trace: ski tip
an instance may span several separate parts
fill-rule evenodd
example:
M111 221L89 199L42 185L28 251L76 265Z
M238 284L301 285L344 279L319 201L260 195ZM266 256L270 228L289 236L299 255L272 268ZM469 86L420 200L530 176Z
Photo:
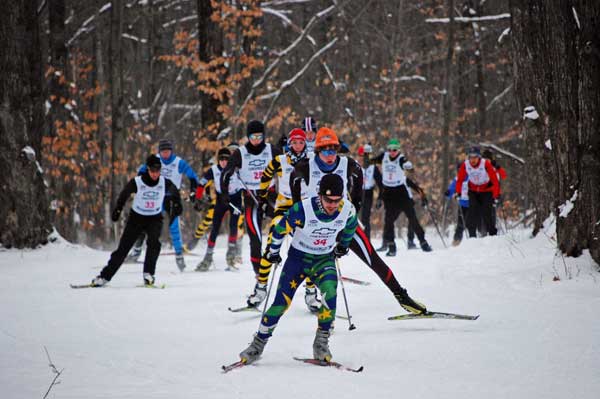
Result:
M356 372L362 372L364 369L365 368L361 365L358 369L354 370Z

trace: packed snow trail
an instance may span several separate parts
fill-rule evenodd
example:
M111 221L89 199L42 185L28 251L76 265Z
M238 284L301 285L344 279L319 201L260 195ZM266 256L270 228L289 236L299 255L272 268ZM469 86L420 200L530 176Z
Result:
M220 366L238 359L238 354L250 342L258 324L258 312L231 313L226 308L244 303L254 284L251 266L244 263L239 273L225 272L225 240L220 240L215 253L215 268L205 273L191 273L198 257L187 257L187 272L179 273L173 256L160 256L157 267L157 283L168 286L163 290L135 289L142 281L142 265L125 263L106 289L70 289L69 283L89 283L108 259L109 253L61 242L34 251L0 250L0 268L3 272L3 288L0 292L0 383L3 399L41 398L54 378L44 351L45 345L55 366L64 370L49 396L59 398L260 398L271 397L304 398L317 390L343 398L387 397L436 398L563 398L594 399L600 396L600 322L597 315L600 304L600 278L588 253L577 259L555 257L555 243L543 234L532 240L528 231L513 231L509 235L464 241L460 246L446 250L431 230L427 232L435 252L408 251L398 239L398 257L385 259L409 294L433 310L479 315L478 321L429 320L387 321L387 317L404 312L378 278L352 254L341 260L345 276L372 283L367 286L345 284L356 329L352 331L339 319L330 343L334 361L350 366L366 366L360 375L323 367L307 367L291 357L310 357L317 319L306 310L302 290L280 322L260 361L224 375ZM195 253L202 254L205 248L200 243Z

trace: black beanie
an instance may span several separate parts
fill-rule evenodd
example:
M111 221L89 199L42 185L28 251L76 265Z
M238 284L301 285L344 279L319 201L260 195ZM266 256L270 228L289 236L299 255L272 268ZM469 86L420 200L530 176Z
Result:
M343 180L339 175L335 174L328 174L323 176L320 182L319 195L335 196L342 196L344 191L344 184Z
M159 147L159 151L168 150L173 150L173 144L171 140L165 139L161 139L159 142L158 149Z
M248 123L247 128L247 136L250 136L251 134L258 133L263 133L264 135L264 129L265 131L264 124L260 121L256 120L252 120Z
M226 148L222 148L218 151L217 158L218 160L225 159L229 159L231 153L228 148L224 147Z
M146 159L146 165L148 169L153 170L160 170L161 168L161 163L160 158L153 154Z

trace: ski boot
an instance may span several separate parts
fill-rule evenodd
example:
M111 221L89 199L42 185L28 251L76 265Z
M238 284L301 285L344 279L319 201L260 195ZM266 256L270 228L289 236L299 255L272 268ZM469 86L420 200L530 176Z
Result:
M328 340L330 336L330 332L317 328L315 339L313 343L313 355L314 359L329 362L332 357L331 353L329 349Z
M407 249L410 250L415 249L417 248L415 243L413 242L415 241L409 240L408 239L407 245Z
M99 275L93 279L90 285L93 287L101 287L107 284L108 282L108 280L107 280Z
M144 273L143 275L144 285L147 286L153 286L155 282L155 280L154 276L149 273Z
M421 304L421 303L414 300L408 295L406 289L402 288L400 293L394 295L402 308L411 313L416 314L427 313L427 309L426 309L425 305Z
M317 295L317 291L316 287L308 288L308 286L305 290L305 302L310 312L316 314L320 309L322 304L320 300L318 299Z
M460 245L462 240L457 238L454 238L453 242L452 240L452 246L454 246L455 247Z
M206 253L204 258L203 259L197 266L195 270L195 271L200 272L204 272L208 271L211 266L213 262L213 253L212 249L208 249Z
M420 243L420 248L421 246L422 251L427 252L431 252L432 250L431 246L425 240Z
M267 287L267 283L263 284L257 282L254 288L254 292L249 297L247 301L247 305L253 307L258 307L263 301L266 297L267 292L266 291Z
M388 251L385 256L392 257L396 256L397 250L395 242L390 242L389 244Z
M254 335L252 343L243 351L239 354L241 361L246 364L250 364L254 362L259 359L263 352L265 344L267 343L267 339L262 339L255 335Z
M175 255L177 267L179 268L180 272L183 272L186 267L185 260L184 262L184 257L182 253Z
M381 247L376 249L377 252L382 252L388 250L389 244L389 242L384 240L382 243Z
M228 248L226 254L226 262L228 267L227 270L238 270L237 266L236 268L237 247L235 242L229 242L228 244Z

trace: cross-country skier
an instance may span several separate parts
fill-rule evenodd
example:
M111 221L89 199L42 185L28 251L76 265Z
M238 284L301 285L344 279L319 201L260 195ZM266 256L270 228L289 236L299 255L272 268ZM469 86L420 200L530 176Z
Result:
M160 252L161 244L159 240L162 227L162 216L163 206L169 215L170 219L175 219L182 211L181 201L177 187L168 179L161 175L161 161L156 155L150 155L146 160L144 172L129 181L119 195L111 216L114 223L118 220L125 204L131 194L135 195L125 228L121 237L118 247L111 255L110 259L99 275L93 279L91 285L95 287L103 286L112 279L122 264L137 238L144 232L147 236L147 249L145 257L143 272L143 277L145 285L153 285L157 258Z
M464 181L468 178L468 187L469 209L466 221L466 225L469 232L469 237L476 237L477 228L480 220L482 220L489 235L496 235L497 231L494 221L493 212L493 208L494 200L499 196L499 185L497 175L491 161L481 157L481 153L479 147L474 146L469 149L468 154L468 159L463 162L458 171L456 186L461 188ZM460 192L454 195L460 196Z
M273 229L272 243L263 257L273 263L278 263L282 260L279 254L283 238L287 234L293 232L294 236L282 271L273 303L263 316L258 331L249 347L240 353L241 361L247 364L254 362L260 357L268 340L277 326L280 318L290 306L296 290L305 278L309 277L316 282L323 297L323 301L318 313L318 325L313 345L313 355L316 360L330 361L332 356L329 347L329 340L331 325L335 318L337 295L337 276L335 258L346 255L357 226L356 211L350 201L344 199L344 183L341 177L335 174L328 174L323 177L320 183L318 194L296 203L285 213Z
M230 181L233 176L239 176L244 190L244 214L246 225L246 231L250 239L250 259L256 276L258 279L261 258L262 228L262 221L264 214L265 201L257 196L257 191L260 187L261 176L268 164L277 154L269 143L265 143L265 129L263 123L257 120L251 120L247 126L247 132L248 142L243 146L233 152L226 167L222 170L221 179L222 200L224 203L229 202L228 192Z
M160 159L162 165L161 174L173 182L178 190L181 188L183 175L187 176L189 180L190 190L190 195L189 199L193 203L195 199L195 193L198 182L197 176L193 170L185 160L175 155L174 150L173 141L166 139L160 139L158 147L159 151L157 155ZM180 230L179 217L176 217L170 221L169 229L172 242L175 251L176 263L179 269L183 271L186 267L183 255L183 247ZM135 261L140 254L143 242L143 236L139 237L129 258ZM142 166L137 173L141 174L146 171L146 167Z
M302 200L302 188L304 184L308 187L307 196L316 195L321 177L330 174L337 174L344 180L344 197L348 196L356 209L360 211L362 195L362 182L363 178L361 167L352 158L338 155L339 141L334 131L328 128L320 128L317 134L315 146L315 156L299 161L295 167L291 177L292 197L295 203ZM401 287L391 270L378 255L363 230L358 227L349 248L370 268L375 272L393 294L403 308L410 312L417 313L426 312L426 307L409 297L405 289Z
M395 234L394 229L395 222L401 213L405 213L412 229L416 234L420 242L421 249L426 252L430 252L432 250L425 238L425 233L418 220L415 211L411 192L408 188L405 170L412 168L412 165L400 151L400 144L398 139L391 139L387 145L387 151L386 151L374 159L382 164L382 181L380 198L382 199L385 211L383 237L383 249L388 248L387 256L396 256ZM414 188L423 198L424 192L415 184Z
M216 241L222 221L228 211L230 213L228 247L226 255L226 262L229 268L234 267L237 254L237 233L238 218L241 213L242 206L241 185L234 174L229 183L228 192L229 202L222 201L222 189L220 185L222 171L227 165L231 154L228 148L221 148L217 153L218 164L214 165L204 174L196 191L196 201L200 200L203 196L205 186L210 182L214 182L214 186L217 196L213 217L212 229L208 238L206 254L204 258L197 266L196 271L207 271L213 263L213 254Z
M272 240L273 230L285 212L293 205L290 183L290 177L296 163L307 157L306 150L306 134L302 129L296 128L289 133L288 142L286 146L289 150L284 154L275 156L265 170L261 178L260 188L258 192L259 196L265 199L268 194L268 191L275 176L277 176L277 181L278 193L276 201L276 205L267 244L268 247ZM250 306L258 306L264 299L266 295L266 288L271 266L270 262L265 262L261 260L261 266L253 294L248 298L247 303ZM315 313L321 308L321 303L317 295L317 289L308 276L306 280L305 299L305 303L311 312Z

